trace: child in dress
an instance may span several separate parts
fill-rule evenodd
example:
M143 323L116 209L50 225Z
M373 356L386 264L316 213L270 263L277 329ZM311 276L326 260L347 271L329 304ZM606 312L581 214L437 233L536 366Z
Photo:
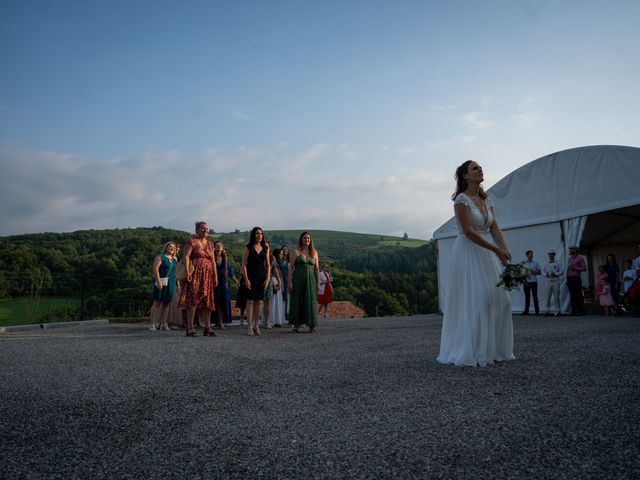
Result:
M599 294L599 302L605 317L609 317L610 308L612 313L614 312L615 303L612 296L608 280L604 278L600 296Z
M602 293L602 289L604 285L604 281L607 280L608 282L608 275L606 270L606 266L600 265L598 268L598 273L596 276L596 285L594 295L594 300L598 301Z

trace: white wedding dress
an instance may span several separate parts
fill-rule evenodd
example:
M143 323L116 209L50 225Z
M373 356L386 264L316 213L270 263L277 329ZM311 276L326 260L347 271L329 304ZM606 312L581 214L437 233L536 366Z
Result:
M497 256L492 252L474 243L466 237L458 222L458 235L453 246L445 301L440 350L437 362L459 366L485 366L496 361L514 360L513 349L513 331L511 306L508 293L497 285L502 268ZM491 200L487 198L485 202L488 214L487 218L466 194L462 193L455 198L454 205L463 204L469 208L474 228L490 242L495 243L490 235L489 228L494 220Z

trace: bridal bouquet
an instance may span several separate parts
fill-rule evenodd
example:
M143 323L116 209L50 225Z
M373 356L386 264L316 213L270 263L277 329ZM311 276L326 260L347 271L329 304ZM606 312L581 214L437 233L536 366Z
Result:
M530 271L521 264L506 264L500 277L500 281L495 285L498 287L503 287L505 290L510 291L518 288L527 282Z

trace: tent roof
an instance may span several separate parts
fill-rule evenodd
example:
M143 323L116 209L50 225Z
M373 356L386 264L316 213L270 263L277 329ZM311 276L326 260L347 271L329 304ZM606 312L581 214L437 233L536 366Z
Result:
M537 159L517 169L502 179L487 191L495 205L500 226L502 230L560 221L570 218L632 206L640 204L640 148L621 146L587 146L557 152ZM434 232L433 239L447 238L458 235L454 216Z

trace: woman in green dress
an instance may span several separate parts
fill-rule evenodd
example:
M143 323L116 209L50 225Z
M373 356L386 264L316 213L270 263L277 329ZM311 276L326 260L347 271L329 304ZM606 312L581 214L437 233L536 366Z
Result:
M293 327L293 332L298 332L301 325L308 325L310 333L314 333L317 325L317 286L319 282L318 254L314 247L310 233L305 231L299 236L298 248L294 251L288 271L288 286L290 294L290 305L289 320Z

